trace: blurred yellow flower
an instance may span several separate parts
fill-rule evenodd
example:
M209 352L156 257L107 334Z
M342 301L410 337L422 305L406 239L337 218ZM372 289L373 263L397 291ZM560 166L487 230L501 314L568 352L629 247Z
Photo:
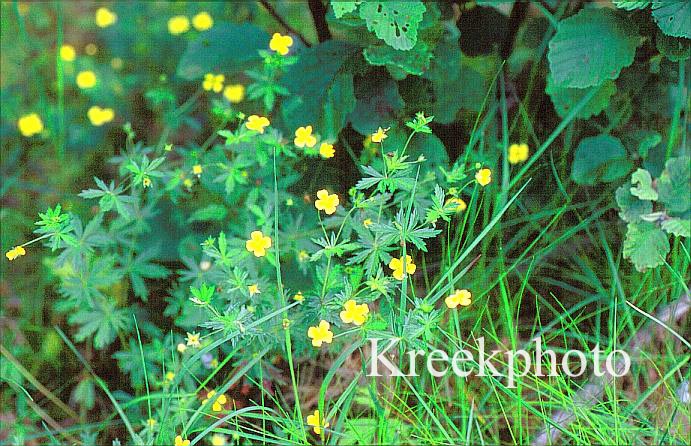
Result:
M114 118L114 113L113 109L109 108L102 108L98 106L91 106L87 112L87 115L93 126L101 126L106 123L111 122Z
M384 129L383 130L380 126L377 131L371 135L371 141L375 143L380 143L385 139L389 136L385 134L389 129L390 128Z
M365 228L369 228L373 223L373 221L369 218L368 218L363 221L363 225Z
M173 35L178 35L184 33L188 31L190 26L189 20L186 16L182 15L178 15L170 18L167 24L169 33Z
M321 419L319 410L315 410L312 415L308 415L306 420L308 425L313 427L314 434L320 435L322 431L322 428L327 428L331 425L323 419Z
M153 428L157 423L156 419L150 418L146 420L146 424L149 428Z
M213 434L210 439L211 443L212 446L225 446L227 443L226 437L220 434Z
M76 52L75 48L71 45L67 44L61 46L60 51L60 58L65 61L71 62L75 60L76 56Z
M89 70L85 70L87 71L82 71L77 74L76 79L77 86L82 89L86 89L94 87L96 83L96 76L94 72Z
M289 35L284 36L279 33L274 33L270 41L269 45L270 49L276 52L281 55L285 55L289 53L289 49L293 44L293 39Z
M227 403L227 398L224 394L220 394L215 400L212 405L212 410L216 412L223 410L223 405ZM212 390L207 393L206 398L202 402L202 404L206 404L210 400L216 395L216 391Z
M221 74L214 75L213 73L206 73L205 77L202 85L205 91L213 91L217 93L221 92L223 88L223 84L225 80L225 75Z
M272 242L270 237L266 236L260 231L253 231L250 236L250 239L246 241L246 247L247 251L251 252L257 257L261 257L266 255L266 249L271 247Z
M116 22L118 18L117 14L113 12L107 8L103 7L98 8L95 14L95 21L98 27L105 28L112 25Z
M445 300L447 307L451 309L455 308L459 305L463 306L467 306L471 304L471 300L472 296L470 292L466 289L456 289L452 294L448 296Z
M231 103L239 103L243 101L245 93L245 87L241 84L233 84L226 86L223 92L224 97Z
M398 258L392 258L388 266L393 270L392 276L398 280L404 280L404 272L403 257ZM406 255L405 260L405 274L414 274L416 270L416 266L413 262L411 256Z
M177 350L179 353L183 353L186 351L187 347L185 343L179 343L177 346Z
M485 186L491 182L491 170L487 168L482 168L477 171L475 175L475 178L478 183L479 184L484 187Z
M326 143L327 142L322 142L319 149L319 153L323 158L327 159L331 158L335 156L335 151L332 144Z
M333 339L333 334L330 330L330 325L326 320L321 320L318 326L309 327L308 332L308 336L312 341L312 345L315 347L321 347L323 343L331 343Z
M210 29L214 23L213 19L209 13L205 11L202 11L194 16L192 19L192 26L199 31L204 31Z
M467 205L464 200L460 198L454 197L447 199L445 203L447 206L450 205L455 205L454 210L457 214L467 209Z
M43 131L44 127L43 123L40 117L35 113L30 113L19 118L17 125L19 130L22 135L26 137L30 137L40 133Z
M21 256L24 256L26 253L25 249L21 246L16 246L11 249L5 253L5 255L9 261L15 260L17 258Z
M355 300L351 299L344 303L344 310L340 312L340 316L341 320L345 323L352 323L358 326L363 325L366 319L369 312L369 306L365 303L358 305Z
M124 64L123 60L122 59L118 57L115 57L111 59L110 63L112 68L116 70L120 70L123 68Z
M198 333L191 333L187 332L186 336L187 342L187 346L191 347L195 347L197 348L201 347L200 338L200 334Z
M198 176L202 174L203 170L202 166L198 164L197 164L192 167L192 172L194 175L198 175Z
M145 177L144 179L143 177L142 184L144 188L146 188L150 187L152 185L152 181L149 177Z
M260 294L261 292L259 288L258 284L253 284L248 286L248 290L251 297L252 296L256 294Z
M298 253L298 259L300 262L304 262L308 260L309 260L310 256L308 252L305 250L300 250Z
M183 185L188 188L191 188L193 185L194 184L192 180L188 178L187 178L183 180Z
M257 115L252 115L248 117L248 121L244 124L248 129L256 131L260 133L264 133L264 128L270 125L270 121L266 117L262 117Z
M182 440L184 439L179 435L177 437L176 435L174 442L174 446L189 446L190 444L190 440L186 439Z
M327 190L323 189L317 192L317 196L318 198L315 202L315 206L317 210L323 210L328 216L336 212L336 209L340 202L337 194L329 194Z
M165 376L165 379L168 381L173 381L173 380L175 377L175 373L171 372L173 371L168 371Z
M298 291L293 297L294 300L300 302L304 301L304 296L301 291Z
M511 144L508 149L508 160L510 164L517 164L523 162L527 160L529 155L529 149L528 144L522 143L520 144Z
M310 148L315 146L317 140L312 134L313 129L311 125L304 127L300 127L295 131L295 135L294 142L295 146L302 148L306 146Z
M96 54L98 50L98 47L93 43L87 43L89 44L85 45L85 53L92 56Z

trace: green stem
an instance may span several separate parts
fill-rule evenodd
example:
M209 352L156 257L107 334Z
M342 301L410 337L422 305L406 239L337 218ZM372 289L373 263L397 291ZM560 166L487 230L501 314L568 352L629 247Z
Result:
M675 104L674 112L669 132L665 160L672 158L674 145L676 141L676 134L679 123L681 110L683 107L684 100L685 72L685 61L679 61L678 78L678 91Z
M65 122L64 83L64 77L62 60L60 56L60 50L63 45L63 11L61 2L56 2L55 4L57 15L57 22L56 63L56 75L58 110L58 132L56 144L57 155L60 162L64 159L65 151Z

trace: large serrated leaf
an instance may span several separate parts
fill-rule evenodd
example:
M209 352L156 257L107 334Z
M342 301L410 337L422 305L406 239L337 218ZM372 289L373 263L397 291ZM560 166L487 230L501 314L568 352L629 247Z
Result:
M611 182L627 174L632 166L627 157L627 152L619 139L610 135L602 134L594 137L588 137L581 140L575 152L571 175L572 179L578 184L585 185L593 185L598 182Z
M600 113L608 107L611 98L617 91L614 81L608 80L599 85L586 88L572 88L560 87L555 84L551 76L548 76L546 89L545 92L549 95L558 114L562 117L566 116L574 105L578 104L582 98L594 89L598 90L589 102L577 113L576 117L582 119L587 119Z
M631 176L631 182L635 186L630 188L630 193L642 200L656 201L658 198L658 193L653 187L653 182L651 174L646 170L638 168Z
M691 221L687 218L671 218L666 220L661 223L661 228L668 233L673 235L687 238L691 236Z
M432 54L429 50L428 45L421 40L415 47L408 51L397 50L387 45L372 45L362 51L365 58L371 65L380 66L386 66L394 75L399 70L403 72L404 76L395 76L402 79L406 74L420 75L424 73L429 67Z
M691 207L691 159L688 157L679 157L670 159L666 162L665 167L658 180L657 184L658 188L659 200L664 205L668 212L675 214L682 214L688 211Z
M656 1L653 6L652 16L662 31L669 36L678 37L691 38L691 2L687 0L668 1Z
M638 223L629 223L627 226L627 232L623 247L623 257L630 260L638 271L642 272L649 268L653 268L663 264L670 249L669 241L665 233L653 223L645 222Z
M194 40L189 43L188 47L179 61L177 69L177 75L186 80L198 79L210 72L220 71L225 73L242 71L247 63L260 60L258 49L268 48L269 35L257 26L246 23L242 24L218 23L210 30L201 34Z
M410 0L408 1L371 1L363 2L360 7L360 17L366 22L368 30L373 31L376 36L395 49L400 50L410 50L416 44L418 27L426 10L425 4L418 0Z
M628 223L633 223L642 221L641 216L649 214L653 211L653 206L651 201L645 200L641 200L631 194L630 189L626 184L617 188L615 195L616 201L619 207L619 216Z
M649 0L614 0L613 3L616 7L620 9L631 10L642 9L646 8L650 5L651 1Z
M560 22L558 31L550 41L548 55L551 73L556 84L561 87L584 88L597 85L608 79L616 79L622 69L633 62L636 49L641 41L633 22L627 20L614 10L604 9L584 9L577 14Z
M332 0L331 4L333 8L335 17L340 18L346 14L355 11L360 1Z

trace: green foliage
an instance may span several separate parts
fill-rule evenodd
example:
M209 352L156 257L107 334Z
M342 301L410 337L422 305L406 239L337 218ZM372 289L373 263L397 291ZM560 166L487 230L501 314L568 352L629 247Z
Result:
M668 36L677 37L691 38L691 26L688 25L691 23L691 3L682 1L661 1L657 2L653 2L652 16L662 31Z
M593 185L599 182L612 182L627 174L631 169L631 163L627 156L626 150L619 139L610 135L603 134L593 137L588 137L581 140L575 151L571 174L572 179L578 184L587 185Z
M362 2L360 6L360 16L366 23L368 29L390 46L396 50L411 50L417 42L417 31L426 10L425 4L418 0L411 1L370 1Z

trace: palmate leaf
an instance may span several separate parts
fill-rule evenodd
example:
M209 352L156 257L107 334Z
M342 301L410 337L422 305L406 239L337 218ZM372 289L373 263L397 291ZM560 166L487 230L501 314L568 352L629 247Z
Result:
M670 248L669 242L666 234L654 224L649 222L640 222L627 224L627 232L623 247L623 257L629 259L638 271L642 272L649 268L654 268L664 263L666 256L669 252Z
M73 325L81 325L75 335L75 339L80 342L88 338L93 336L93 344L96 349L102 349L114 341L119 331L126 330L129 324L129 310L125 308L117 308L114 301L106 299L98 299L95 303L94 307L80 310L69 316L68 322Z
M653 8L652 15L661 30L667 35L674 37L678 37L691 38L691 2L685 0L671 1L667 0L665 1L657 1L653 2Z
M360 17L366 22L368 30L373 31L376 36L395 49L400 50L410 50L417 43L417 31L426 9L425 5L420 0L410 0L408 1L371 1L363 2L360 7Z
M632 21L628 20L615 10L603 9L584 9L575 15L561 21L558 30L550 41L547 57L549 61L551 74L558 87L583 88L597 85L608 79L616 79L622 69L633 62L636 49L640 42L640 37Z
M169 273L168 269L160 265L150 262L150 260L154 258L156 254L156 250L146 250L138 255L126 268L131 283L136 296L141 298L146 301L149 293L144 280L145 278L154 279L166 278Z

